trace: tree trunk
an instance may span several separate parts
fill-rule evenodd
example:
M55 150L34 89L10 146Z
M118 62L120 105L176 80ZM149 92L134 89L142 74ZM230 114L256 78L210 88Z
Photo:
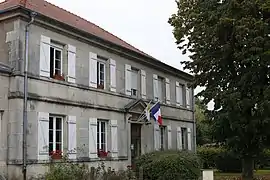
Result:
M244 157L242 161L242 180L253 180L254 172L253 174L254 166L254 159L251 157Z

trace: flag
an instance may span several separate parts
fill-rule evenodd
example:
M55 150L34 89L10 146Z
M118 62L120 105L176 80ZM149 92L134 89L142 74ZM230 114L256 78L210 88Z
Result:
M146 105L148 106L145 108L145 112L146 120L149 121L150 121L150 112L151 108L150 107L150 103Z
M154 119L159 125L162 125L162 120L160 107L160 103L158 101L156 104L152 106L151 111L151 115Z

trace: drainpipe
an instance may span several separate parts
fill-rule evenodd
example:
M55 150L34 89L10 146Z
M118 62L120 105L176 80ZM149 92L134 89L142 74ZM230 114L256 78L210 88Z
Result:
M31 12L31 21L26 25L25 30L25 51L24 58L25 56L24 67L24 93L23 112L23 179L26 180L27 162L27 129L28 125L27 112L27 107L28 89L28 69L29 43L29 29L30 25L34 22L34 18L36 15L36 13L35 12Z
M195 109L195 99L194 95L195 97L194 89L193 87L192 94L192 109L193 123L193 137L194 147L194 151L196 154L196 148L197 150L196 143L196 124Z

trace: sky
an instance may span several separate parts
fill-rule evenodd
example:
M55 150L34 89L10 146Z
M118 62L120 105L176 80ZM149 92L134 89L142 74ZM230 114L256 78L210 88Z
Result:
M177 12L177 8L175 0L121 0L86 0L78 0L74 1L70 0L46 0L49 2L67 10L99 26L127 42L146 53L173 67L183 70L183 66L179 62L189 60L188 55L182 55L181 51L177 48L174 37L172 33L172 28L168 22L169 17L173 14ZM199 92L202 88L196 88L195 93ZM211 104L207 106L211 108Z

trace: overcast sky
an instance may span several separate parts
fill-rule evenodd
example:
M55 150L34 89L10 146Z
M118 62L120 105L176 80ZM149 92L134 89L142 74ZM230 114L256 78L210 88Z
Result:
M101 0L77 0L75 1L71 0L46 0L88 20L124 40L137 48L167 64L182 70L184 69L179 62L190 59L186 56L183 56L177 47L172 32L172 27L168 24L168 20L171 15L177 11L175 0ZM196 92L199 90L197 87Z

